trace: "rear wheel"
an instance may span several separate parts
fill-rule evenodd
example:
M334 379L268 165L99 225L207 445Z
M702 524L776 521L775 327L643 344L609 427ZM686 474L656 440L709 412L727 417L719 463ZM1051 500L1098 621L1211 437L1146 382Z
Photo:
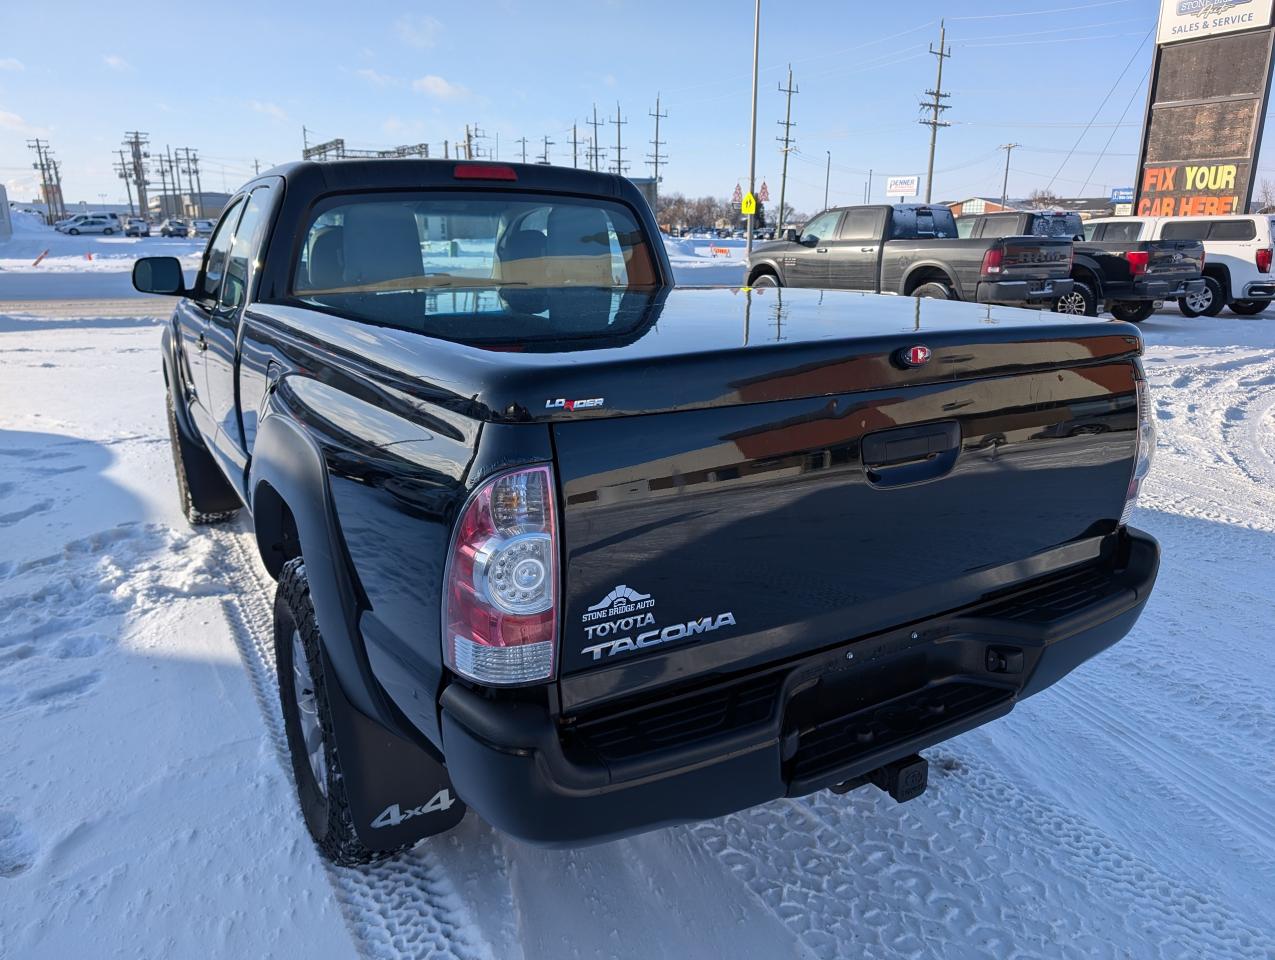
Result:
M70 228L67 232L71 235L79 235L80 231L76 228Z
M1080 281L1075 281L1070 292L1055 300L1052 308L1054 312L1065 314L1081 316L1097 316L1097 303L1095 294L1090 286Z
M1178 308L1182 315L1191 318L1202 315L1212 317L1217 316L1225 304L1225 296L1220 282L1212 277L1207 276L1203 278L1204 288L1197 293L1187 295L1178 299Z
M1272 301L1268 300L1238 300L1229 304L1229 308L1232 313L1242 316L1254 316L1260 314L1269 307Z
M114 230L108 227L103 230L103 234L108 236L113 234Z
M274 608L274 638L280 701L299 803L310 834L323 855L335 863L347 866L366 864L393 854L398 850L373 851L362 844L357 835L336 744L321 651L322 642L314 612L303 558L296 558L286 563L280 573Z
M1119 302L1112 305L1111 312L1116 319L1127 322L1140 323L1152 315L1155 309L1155 301L1132 301L1128 302Z
M781 286L781 282L775 274L768 272L758 274L754 277L750 284L753 288L777 288Z
M953 289L947 284L938 281L923 283L912 292L912 296L919 298L930 298L948 300L956 299Z

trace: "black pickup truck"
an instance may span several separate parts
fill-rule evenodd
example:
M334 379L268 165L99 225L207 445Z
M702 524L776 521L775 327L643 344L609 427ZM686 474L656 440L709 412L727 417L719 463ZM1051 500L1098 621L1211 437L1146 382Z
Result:
M455 825L469 806L508 834L545 844L579 844L719 815L785 796L874 784L903 801L927 785L921 750L1000 716L1122 637L1137 620L1158 572L1156 541L1127 525L1155 440L1135 327L1013 310L802 290L675 289L653 217L634 185L616 176L539 165L378 160L294 164L266 172L233 195L190 285L175 258L142 258L133 269L138 290L180 297L161 340L172 447L184 512L195 523L223 520L244 507L264 565L277 580L274 635L280 697L302 813L322 852L339 863L367 862Z
M852 290L1005 305L1047 307L1070 292L1071 244L1067 238L1014 237L984 241L958 238L955 220L948 207L900 204L845 207L825 211L783 240L757 247L747 264L746 275L749 286L809 287Z
M1074 256L1071 271L1073 290L1056 298L1053 309L1066 314L1096 316L1102 308L1108 310L1118 319L1136 323L1147 319L1161 302L1203 292L1204 245L1199 240L1095 241L1085 239L1082 219L1075 212L1053 211L1024 211L959 218L958 228L963 236L981 239L1021 236L1056 237L1074 239Z

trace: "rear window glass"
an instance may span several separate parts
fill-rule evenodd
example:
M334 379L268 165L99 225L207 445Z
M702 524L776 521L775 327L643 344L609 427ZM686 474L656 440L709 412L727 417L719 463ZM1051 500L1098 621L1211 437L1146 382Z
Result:
M1161 239L1188 239L1203 240L1207 238L1210 225L1209 221L1173 221L1165 223L1161 230Z
M1041 237L1055 237L1072 238L1083 235L1083 224L1078 214L1063 214L1059 215L1036 215L1031 218L1031 235Z
M914 239L955 238L957 234L955 219L948 207L924 207L898 206L894 208L892 215L891 232L891 239Z
M1127 242L1133 242L1138 241L1142 225L1138 222L1129 222L1127 223L1109 223L1104 225L1105 229L1102 235L1102 241Z
M1254 222L1250 220L1226 220L1213 222L1208 235L1209 240L1230 241L1245 241L1255 239L1256 231Z
M507 192L449 193L349 196L333 198L318 208L307 229L294 271L292 295L304 302L355 319L461 341L501 341L612 332L626 291L657 286L655 262L634 214L624 205L601 200L523 195Z

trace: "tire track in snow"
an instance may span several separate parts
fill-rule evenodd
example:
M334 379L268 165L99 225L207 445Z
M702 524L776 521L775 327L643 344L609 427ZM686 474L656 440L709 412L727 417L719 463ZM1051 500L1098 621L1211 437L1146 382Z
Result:
M346 920L365 957L388 960L409 956L425 956L463 960L489 960L496 955L478 931L463 900L432 851L421 847L379 864L355 870L324 863ZM273 647L273 609L274 583L261 566L249 533L232 527L211 528L210 534L226 556L226 570L238 585L225 605L228 620L282 768L291 783L292 769L282 722ZM295 798L290 794L285 801L295 806Z

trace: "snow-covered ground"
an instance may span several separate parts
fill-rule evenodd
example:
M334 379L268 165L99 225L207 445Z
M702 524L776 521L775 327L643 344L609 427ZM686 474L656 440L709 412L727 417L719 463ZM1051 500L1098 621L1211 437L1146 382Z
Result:
M1275 318L1186 320L1166 312L1143 324L1160 436L1158 458L1135 523L1159 537L1165 551L1160 581L1143 618L1128 639L1005 718L931 751L931 789L903 806L872 790L781 801L721 819L576 851L542 851L501 836L472 815L454 832L366 872L322 865L298 818L282 750L269 637L271 590L242 524L196 532L178 515L164 423L156 301L8 306L0 285L0 958L127 957L560 957L1263 958L1275 957L1275 607Z

